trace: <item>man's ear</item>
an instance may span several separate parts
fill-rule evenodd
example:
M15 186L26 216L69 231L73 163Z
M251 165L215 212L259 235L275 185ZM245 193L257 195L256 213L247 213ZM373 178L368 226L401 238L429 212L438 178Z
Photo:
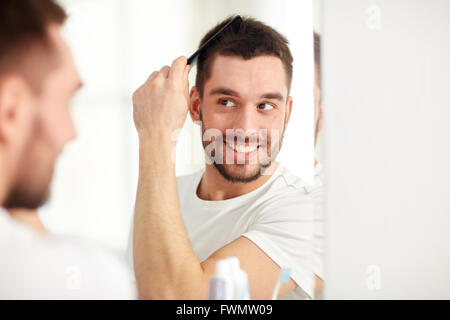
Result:
M30 89L23 79L11 76L9 77L0 78L0 142L9 144L12 139L16 139L20 136L24 134L23 130L25 127L26 121L31 117L29 108L31 95Z
M195 123L200 121L200 95L198 90L196 86L195 86L191 88L190 96L190 100L189 111L192 121Z
M290 117L292 109L293 99L290 95L286 104L285 122L284 125L285 128L284 129L286 130Z

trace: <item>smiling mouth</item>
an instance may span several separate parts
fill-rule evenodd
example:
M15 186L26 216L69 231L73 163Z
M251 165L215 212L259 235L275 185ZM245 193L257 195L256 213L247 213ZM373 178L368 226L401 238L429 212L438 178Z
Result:
M249 145L234 143L236 144L231 144L227 142L224 142L225 145L236 152L241 153L251 153L257 150L260 146L261 145Z

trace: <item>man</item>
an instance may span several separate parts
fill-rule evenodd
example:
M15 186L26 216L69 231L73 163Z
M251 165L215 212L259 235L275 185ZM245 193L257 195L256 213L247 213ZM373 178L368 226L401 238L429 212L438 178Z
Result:
M35 209L44 203L48 196L56 159L67 142L74 138L75 133L70 114L69 104L72 97L81 85L70 51L59 32L67 14L51 0L1 0L0 5L0 203L0 252L2 259L0 266L0 299L70 299L135 298L135 289L131 284L128 271L114 256L88 244L47 234L34 230L40 228ZM5 209L14 211L15 220Z
M248 273L251 299L270 299L281 267L290 267L292 271L289 281L281 286L279 297L290 299L312 298L314 288L314 280L312 267L313 211L307 185L275 161L291 114L293 100L289 93L292 76L292 57L285 38L269 26L250 18L244 18L237 30L231 28L199 54L196 84L189 93L188 74L190 68L185 57L177 58L173 64L151 74L147 81L133 94L134 118L140 142L139 178L134 221L134 266L140 297L154 299L207 299L209 279L213 274L217 260L232 256L239 257L241 268ZM200 120L207 163L204 171L176 179L172 154L177 130L182 127L188 110L194 122ZM200 46L213 34L227 23L227 19L211 30L201 41Z

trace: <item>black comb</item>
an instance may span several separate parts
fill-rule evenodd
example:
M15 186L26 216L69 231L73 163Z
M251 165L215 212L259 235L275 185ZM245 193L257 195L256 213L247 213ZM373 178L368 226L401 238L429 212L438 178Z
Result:
M196 59L200 53L209 43L215 39L221 34L228 28L233 25L242 23L242 19L241 16L237 15L230 21L212 36L196 51L188 58L187 63L188 64L192 66L193 66L194 63L195 65Z

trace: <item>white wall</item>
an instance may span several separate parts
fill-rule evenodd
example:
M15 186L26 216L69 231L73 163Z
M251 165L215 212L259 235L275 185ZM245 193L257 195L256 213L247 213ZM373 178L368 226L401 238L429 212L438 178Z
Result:
M291 94L294 98L294 109L279 159L292 171L307 180L311 180L313 155L312 86L313 67L312 34L312 5L310 1L285 0L281 1L269 0L224 1L214 0L169 0L163 1L149 0L60 0L70 14L64 32L71 47L85 86L73 102L73 114L78 132L78 138L68 145L58 164L49 203L40 210L41 219L50 231L94 238L113 248L123 251L126 244L133 207L137 180L138 157L138 142L133 123L131 97L133 91L142 84L151 72L159 69L180 55L189 55L194 51L205 32L230 14L250 15L269 24L285 35L289 39L294 57L294 75ZM188 118L180 138L177 160L177 174L186 174L197 170L204 165L199 130ZM196 75L192 71L191 80Z
M450 299L450 125L450 58L450 1L403 0L389 1L331 0L322 2L322 59L325 150L324 165L326 181L325 200L325 232L326 238L325 299Z

